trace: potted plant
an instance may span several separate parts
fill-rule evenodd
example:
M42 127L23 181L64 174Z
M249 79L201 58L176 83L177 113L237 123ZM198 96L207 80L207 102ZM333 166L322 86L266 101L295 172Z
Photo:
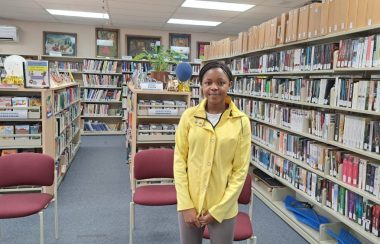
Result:
M152 51L147 51L145 50L141 53L136 56L132 59L137 61L144 60L149 61L152 66L153 70L151 72L151 77L159 81L162 81L165 85L168 80L169 70L169 64L177 64L180 59L184 57L184 55L178 52L170 50L165 50L163 46L155 46Z

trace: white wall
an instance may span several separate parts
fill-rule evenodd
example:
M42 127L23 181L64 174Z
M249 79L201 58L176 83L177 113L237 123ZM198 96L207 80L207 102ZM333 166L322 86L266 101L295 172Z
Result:
M43 31L77 33L77 57L95 57L95 28L98 26L79 25L39 22L31 22L7 20L0 20L0 25L10 25L19 27L19 42L14 43L6 42L0 42L0 54L17 54L42 55ZM169 36L169 32L165 31L132 29L128 28L120 28L119 56L126 55L126 35L136 35L157 36L161 36L162 45L168 48ZM196 41L206 41L219 40L225 37L224 35L219 35L203 33L187 33L191 35L191 60L192 62L196 55Z

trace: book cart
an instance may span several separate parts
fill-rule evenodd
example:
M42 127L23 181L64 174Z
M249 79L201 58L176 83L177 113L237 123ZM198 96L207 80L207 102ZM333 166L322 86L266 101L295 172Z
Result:
M370 13L376 1L366 1L364 7L357 1L345 1L345 9L349 12L339 20L342 9L337 10L339 0L316 3L294 10L259 26L252 27L248 32L242 33L234 40L226 39L213 43L206 49L207 61L221 61L229 64L234 75L234 83L229 94L240 109L251 118L252 132L252 166L258 169L282 183L284 187L269 188L258 176L253 184L254 194L260 199L310 243L337 243L326 232L327 228L336 232L343 226L362 243L379 243L380 167L380 124L379 56L380 38L380 22ZM286 209L283 200L288 195L312 204L318 213L329 218L331 223L323 224L318 231L298 221L291 212ZM353 23L349 11L358 13ZM305 17L305 8L309 8ZM358 14L364 8L364 14Z
M179 122L181 115L190 104L190 92L180 92L158 91L135 89L132 84L128 84L128 92L125 110L126 118L126 126L127 130L126 135L126 143L128 159L130 163L130 169L131 179L133 179L133 159L135 154L140 150L151 148L160 148L162 147L173 148L175 143L175 131ZM135 189L133 185L131 189Z

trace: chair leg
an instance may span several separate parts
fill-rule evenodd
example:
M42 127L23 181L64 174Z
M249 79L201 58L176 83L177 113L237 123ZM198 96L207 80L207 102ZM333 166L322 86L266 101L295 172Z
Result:
M55 228L55 239L58 239L59 238L58 227L58 198L56 195L54 203L54 212Z
M133 232L135 227L134 212L134 202L130 202L130 231L129 240L129 244L132 244L133 242Z
M40 220L40 244L44 244L44 222L43 215L43 211L41 211L39 212Z
M253 236L253 244L256 244L257 243L257 239L256 236Z

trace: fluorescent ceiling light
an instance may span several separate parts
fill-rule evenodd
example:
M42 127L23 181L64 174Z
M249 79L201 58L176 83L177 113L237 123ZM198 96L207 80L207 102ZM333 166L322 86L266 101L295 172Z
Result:
M256 5L246 4L230 3L226 2L208 1L188 0L186 0L182 5L182 7L198 8L205 9L222 10L243 12L255 6Z
M173 18L169 19L167 23L175 24L192 25L209 26L216 26L220 24L221 24L221 22L211 21L194 20L184 19L171 19Z
M50 14L55 15L70 16L79 17L92 18L109 19L109 15L107 13L103 13L85 12L78 11L60 10L50 9L46 9Z

